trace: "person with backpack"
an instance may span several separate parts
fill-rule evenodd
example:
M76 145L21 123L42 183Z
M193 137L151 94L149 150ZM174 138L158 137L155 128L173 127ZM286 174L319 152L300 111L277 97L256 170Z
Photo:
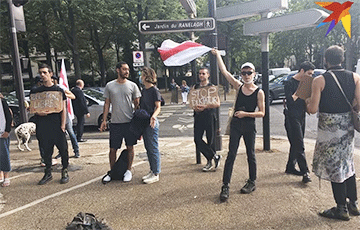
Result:
M161 95L157 87L155 86L157 82L157 76L154 70L148 67L144 67L141 74L140 83L144 85L144 87L141 92L142 97L140 99L140 109L144 110L150 115L149 124L144 130L143 133L144 143L146 150L150 166L150 172L145 176L142 179L145 184L150 184L159 181L159 175L161 171L160 158L160 154L158 146L159 126L159 122L157 118L160 112L161 108Z

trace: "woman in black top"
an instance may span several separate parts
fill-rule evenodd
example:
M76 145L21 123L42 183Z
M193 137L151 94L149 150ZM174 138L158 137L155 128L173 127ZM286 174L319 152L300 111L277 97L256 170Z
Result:
M229 72L227 70L218 50L214 49L211 51L217 57L217 61L221 72L229 82L238 92L237 98L235 104L234 114L230 124L230 137L228 157L227 157L224 170L222 190L220 196L220 201L226 201L229 196L229 185L234 163L239 145L240 139L243 136L245 144L249 169L249 178L241 190L242 193L248 194L255 190L256 170L255 147L255 136L256 132L255 127L255 118L265 116L265 99L264 92L255 85L253 80L255 75L255 68L253 64L248 62L242 65L241 68L242 79L243 83L238 80ZM258 107L258 111L254 110Z
M140 108L146 110L150 116L150 120L149 125L143 132L144 144L146 149L149 162L150 166L150 173L142 178L144 183L148 184L153 183L159 181L159 174L161 170L160 161L160 154L158 146L159 127L159 123L157 117L160 112L161 108L161 96L159 91L155 85L157 81L157 77L155 72L152 68L144 67L142 71L141 78L141 83L145 86L141 92L142 96L140 100Z

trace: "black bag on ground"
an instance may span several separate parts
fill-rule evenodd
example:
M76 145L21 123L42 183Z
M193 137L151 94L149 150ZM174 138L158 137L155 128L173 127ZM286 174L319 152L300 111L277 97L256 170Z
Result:
M118 159L110 172L111 180L123 180L124 175L127 169L128 156L128 152L125 148L121 153Z
M98 220L94 215L90 213L86 213L80 212L73 218L72 222L67 225L66 230L110 230L112 229L108 226L106 224L104 220Z

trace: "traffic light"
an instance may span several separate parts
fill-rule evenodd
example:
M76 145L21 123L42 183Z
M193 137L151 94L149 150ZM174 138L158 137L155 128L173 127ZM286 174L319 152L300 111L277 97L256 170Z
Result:
M29 1L27 0L12 0L13 4L17 7L21 6L27 3Z

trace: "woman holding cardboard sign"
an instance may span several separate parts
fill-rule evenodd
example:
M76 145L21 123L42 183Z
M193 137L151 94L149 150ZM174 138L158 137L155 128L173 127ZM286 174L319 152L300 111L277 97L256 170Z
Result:
M230 135L229 150L224 169L222 190L220 196L221 202L226 201L229 197L229 185L234 163L239 145L240 139L243 136L246 148L247 158L249 170L249 178L244 186L242 187L241 192L248 194L255 190L256 171L255 144L256 131L255 126L255 118L262 117L265 115L265 96L263 91L254 84L255 68L253 64L248 62L244 63L241 67L242 82L234 78L234 76L227 70L218 50L212 49L212 53L217 57L217 61L221 72L227 80L238 92L234 108L234 113L230 125ZM254 110L258 107L258 111Z

